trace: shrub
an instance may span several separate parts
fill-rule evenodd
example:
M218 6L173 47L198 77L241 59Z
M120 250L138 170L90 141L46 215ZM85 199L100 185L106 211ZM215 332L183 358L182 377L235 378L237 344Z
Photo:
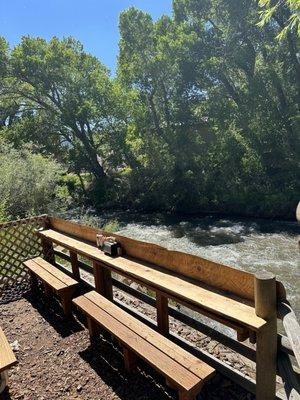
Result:
M24 217L28 215L44 213L50 212L57 204L56 191L57 182L62 172L60 165L50 158L37 154L32 153L29 148L18 150L14 149L2 141L0 145L0 212L2 219Z
M106 230L105 231L113 233L118 231L120 229L120 225L118 221L116 219L112 219L112 220L108 222L104 225L102 229Z

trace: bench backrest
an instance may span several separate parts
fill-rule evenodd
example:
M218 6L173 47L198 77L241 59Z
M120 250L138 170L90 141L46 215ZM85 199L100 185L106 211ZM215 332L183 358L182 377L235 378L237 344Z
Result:
M254 274L218 263L191 254L170 250L158 245L140 241L129 238L109 232L64 220L59 218L48 217L48 228L56 230L62 233L68 234L80 239L96 244L96 234L103 234L106 236L114 236L121 245L127 255L134 258L152 263L170 270L175 271L189 278L195 279L214 288L240 297L249 300L254 301ZM277 282L277 297L281 300L286 298L285 289L281 282Z

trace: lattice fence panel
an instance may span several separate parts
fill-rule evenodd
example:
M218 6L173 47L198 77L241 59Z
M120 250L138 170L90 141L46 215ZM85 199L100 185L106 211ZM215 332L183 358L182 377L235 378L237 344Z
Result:
M22 263L27 259L37 256L42 254L42 250L41 241L34 231L43 227L47 218L46 214L41 216L33 217L16 221L4 223L0 224L0 299L2 293L11 286L22 285L28 284L29 280L29 276Z

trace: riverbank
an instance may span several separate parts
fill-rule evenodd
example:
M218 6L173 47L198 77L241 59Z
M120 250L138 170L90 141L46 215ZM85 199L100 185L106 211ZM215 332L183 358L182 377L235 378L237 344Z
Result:
M196 211L192 210L187 210L175 211L159 209L139 209L126 206L127 207L122 207L110 203L97 208L91 206L83 207L75 207L58 213L63 218L67 219L74 218L91 218L96 215L100 216L101 215L110 216L112 217L126 215L138 216L142 215L151 217L153 215L161 215L168 216L170 219L179 217L188 219L197 218L203 218L209 216L216 218L245 220L266 221L284 223L293 223L297 222L296 214L297 210L297 203L292 207L290 213L286 214L278 213L280 214L266 214L260 213L256 210L252 213L248 213L243 210L239 211L234 208L230 210L223 208L219 210L209 209L206 210L200 209Z

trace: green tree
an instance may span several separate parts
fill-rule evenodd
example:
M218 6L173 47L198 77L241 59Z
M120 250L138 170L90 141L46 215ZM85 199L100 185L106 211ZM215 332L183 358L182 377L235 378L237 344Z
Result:
M164 16L155 21L147 14L132 7L122 13L120 19L120 49L116 79L110 78L108 70L94 57L84 52L81 44L72 38L46 41L42 39L26 37L11 52L4 38L0 40L0 134L19 151L30 142L32 152L48 157L52 156L74 174L64 176L61 194L65 192L77 199L91 197L100 205L118 205L161 210L238 212L259 215L285 215L294 208L299 195L298 167L299 163L300 85L299 38L294 26L287 30L291 10L282 2L260 28L257 24L260 7L255 0L174 0L172 17ZM284 28L286 33L283 41L276 40Z
M264 26L278 13L283 11L285 18L285 22L281 21L281 30L276 37L281 40L286 37L289 31L295 30L300 38L300 0L282 0L278 1L266 0L259 0L259 4L262 9L260 13L261 19L257 26Z
M194 172L200 170L205 162L205 145L207 137L206 121L195 115L195 105L204 94L193 89L193 84L187 79L191 71L190 67L192 54L188 52L195 38L194 34L187 33L169 17L163 17L155 23L148 14L139 11L132 7L121 14L120 21L120 28L121 36L118 69L118 77L131 94L130 114L131 118L127 133L127 142L141 167L132 173L134 189L143 196L142 203L148 202L153 207L165 207L168 202L168 208L175 209L187 206L193 202L203 188L202 181L198 174L197 189L195 185L196 177ZM195 190L191 191L191 184Z
M187 210L187 199L191 199L195 208L207 203L214 207L240 209L249 203L253 209L258 206L264 209L269 207L269 199L281 198L280 191L285 190L289 193L296 188L299 147L299 63L296 56L296 37L291 35L291 45L276 42L276 37L280 29L279 25L269 24L261 30L256 26L259 5L252 1L225 0L221 1L176 0L173 4L174 8L173 18L163 17L154 24L149 15L132 8L122 13L120 21L121 37L119 63L119 77L129 89L135 92L131 126L127 136L133 151L142 161L144 176L148 175L152 185L147 182L146 187L158 189L163 203Z
M114 103L112 83L109 78L108 71L96 58L84 52L81 44L72 38L61 40L54 38L48 42L42 39L36 38L24 37L21 43L14 48L11 55L11 74L15 80L9 89L26 101L27 107L32 109L34 116L38 115L38 120L51 121L51 136L44 141L51 141L56 134L55 142L70 149L75 148L81 154L85 168L93 174L99 185L103 185L106 173L103 165L105 157L104 150L111 122L114 117Z

